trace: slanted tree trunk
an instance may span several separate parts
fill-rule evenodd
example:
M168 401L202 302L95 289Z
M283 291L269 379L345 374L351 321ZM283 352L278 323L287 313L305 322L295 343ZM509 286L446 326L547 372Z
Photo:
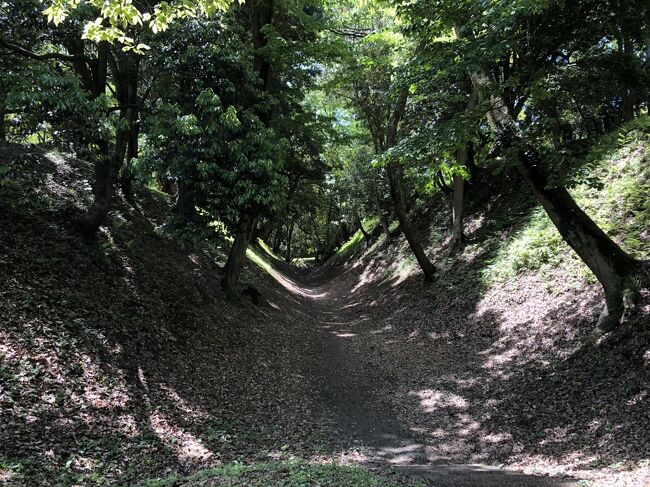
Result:
M371 237L369 233L364 229L363 224L359 216L357 216L359 215L355 216L355 221L356 225L361 232L364 238L366 243L366 247L369 247L371 243Z
M398 161L391 159L387 166L387 171L389 179L391 195L396 213L403 233L423 272L425 281L430 282L434 279L435 268L428 258L412 227L408 214L406 200L403 190L401 178L401 167ZM395 145L397 141L397 134L399 123L404 113L408 96L408 90L403 88L400 93L392 116L388 126L386 141L386 149L389 149Z
M238 295L237 288L241 271L254 226L254 219L249 216L245 215L241 219L236 228L235 237L228 256L224 269L225 274L221 282L222 288L228 297L232 299L236 299Z
M322 253L322 261L324 262L328 260L329 258L333 256L336 250L337 246L341 239L341 228L337 227L335 231L330 235L330 239L325 243L325 247Z
M626 253L599 228L596 224L577 204L566 188L553 186L544 170L540 154L534 146L525 140L508 111L504 101L500 96L491 95L487 117L498 145L504 148L515 144L518 148L518 164L514 167L530 187L536 197L563 238L595 275L605 291L605 306L598 320L597 329L601 332L606 332L617 326L623 315L625 306L624 297L628 294L634 297L637 293L638 279L648 279L642 273L648 263L640 263ZM490 80L485 74L472 74L471 78L475 87L483 91L490 91Z

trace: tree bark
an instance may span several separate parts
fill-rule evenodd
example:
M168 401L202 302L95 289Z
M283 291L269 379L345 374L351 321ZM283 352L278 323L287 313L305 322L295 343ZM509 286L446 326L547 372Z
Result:
M452 220L452 246L458 247L463 245L465 241L463 217L464 207L464 194L465 184L464 179L461 174L456 173L453 177L453 197ZM459 153L463 152L467 153L465 149L458 149L457 156L456 155L459 165L462 157Z
M137 109L136 112L133 116L133 119L130 123L128 146L125 161L120 172L120 186L127 201L134 203L133 187L134 173L133 174L132 160L138 157L139 146L138 142L139 134L139 125L137 121Z
M292 218L290 223L288 232L287 237L287 245L285 257L285 261L288 263L292 262L291 261L291 247L293 232L295 224L294 219Z
M390 232L388 219L386 215L381 206L377 184L376 176L372 182L372 188L371 186L373 202L380 224L384 232L389 239L390 237Z
M465 182L462 175L456 172L453 177L453 197L452 220L452 246L462 246L465 240L463 215L464 217L464 202ZM471 149L469 141L463 141L461 145L456 151L456 160L459 167L468 169L469 154ZM476 107L478 100L478 93L473 89L469 100L465 110L465 114L471 113Z
M642 269L648 264L638 262L626 253L597 226L595 222L579 207L566 188L553 186L542 166L541 156L533 145L525 140L508 111L502 98L491 95L487 117L497 143L502 147L518 145L518 162L515 168L528 185L563 238L595 275L605 291L605 306L598 320L597 327L601 332L609 331L618 325L624 313L625 303L624 297L629 293L633 297L637 292L637 284L634 280L641 276ZM483 74L471 74L472 82L477 89L489 91L490 85L489 77Z
M173 208L173 212L184 220L189 223L198 223L200 219L196 209L199 205L198 198L198 193L190 176L178 178L176 198Z
M624 79L621 85L622 112L624 121L629 121L633 120L635 116L636 94L636 90ZM627 37L624 36L618 39L619 51L627 62L633 62L636 57L633 47L633 42Z
M282 243L283 235L283 224L278 222L278 226L277 226L272 249L276 255L279 251Z
M0 106L0 143L5 142L6 142L6 119L5 108L2 106Z
M435 272L435 268L426 255L422 246L417 237L409 219L407 209L406 199L403 191L401 179L401 167L398 161L391 159L387 166L387 171L389 179L391 195L396 213L403 233L424 274L424 280L428 282L432 282ZM404 113L408 96L408 89L402 89L398 97L393 114L388 126L386 140L386 149L389 149L395 145L397 141L397 134L399 123Z
M364 229L363 224L360 218L361 217L356 216L355 219L356 226L358 227L362 234L364 238L366 243L366 247L369 247L371 243L371 237L369 233Z
M123 54L121 66L115 65L114 72L117 83L116 87L118 102L122 108L120 110L120 118L117 125L114 148L110 156L106 155L97 159L95 166L94 200L91 206L79 219L80 226L85 233L92 234L96 233L105 220L111 207L114 183L125 157L129 141L131 126L135 121L137 97L138 60L131 54Z
M83 232L91 235L96 233L104 222L110 209L114 183L117 173L125 155L128 142L128 128L118 128L116 135L116 142L112 154L108 155L100 156L95 163L94 198L93 202L90 207L79 219L79 224Z
M228 297L232 299L236 299L238 295L237 288L242 267L250 240L254 224L254 219L245 215L241 219L237 227L234 240L229 253L227 261L224 268L224 276L221 282L222 288Z

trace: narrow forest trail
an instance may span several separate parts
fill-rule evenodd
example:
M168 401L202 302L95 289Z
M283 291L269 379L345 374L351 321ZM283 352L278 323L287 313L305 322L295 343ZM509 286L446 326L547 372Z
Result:
M578 484L565 479L528 475L512 470L474 463L462 463L429 457L427 440L414 427L400 422L394 405L380 391L395 385L396 378L387 375L380 369L381 353L376 353L373 334L357 333L357 326L371 319L364 311L363 299L355 293L363 283L355 273L328 269L300 272L282 262L275 261L276 279L298 299L294 311L304 317L306 346L316 346L317 350L305 350L317 357L312 363L317 365L308 373L318 382L323 404L331 411L339 442L347 447L353 460L372 466L389 467L402 474L419 477L429 485L444 487L512 487L574 486Z

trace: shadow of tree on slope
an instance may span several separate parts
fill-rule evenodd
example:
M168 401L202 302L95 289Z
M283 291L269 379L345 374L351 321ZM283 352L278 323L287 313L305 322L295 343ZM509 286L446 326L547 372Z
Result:
M66 217L76 206L72 191L65 195L51 195L56 207L43 203L31 208L9 206L4 199L0 211L5 217L0 232L0 457L5 481L18 484L129 483L178 471L184 472L226 461L298 454L306 456L327 445L325 419L322 423L307 382L300 372L303 366L295 323L284 318L291 304L269 277L258 284L279 305L278 309L231 304L224 300L219 287L219 255L206 251L189 251L152 231L156 222L148 220L154 207L144 215L118 200L110 222L96 240L79 239ZM89 167L76 167L74 180L67 179L66 172L40 158L42 178L21 182L48 195L47 181L54 180L56 188L75 187L80 172L89 178ZM68 208L61 208L62 196Z
M647 314L636 316L596 348L583 346L602 301L600 291L557 269L548 276L522 276L517 282L488 287L480 277L481 271L494 257L499 245L527 221L526 201L513 206L513 195L495 201L491 210L482 215L483 224L470 239L486 241L481 251L468 261L461 260L446 268L440 241L436 254L441 272L435 285L425 287L414 274L406 278L390 271L397 257L408 251L403 242L395 242L380 254L366 257L362 264L349 265L327 288L348 290L333 297L339 318L354 315L364 320L339 319L342 325L326 331L361 356L372 357L368 366L358 364L371 396L391 399L391 412L377 413L397 417L402 428L390 442L370 437L370 441L390 463L473 462L550 465L548 472L564 464L583 469L596 468L621 462L643 460L649 458L650 418L647 407L650 384L650 333Z

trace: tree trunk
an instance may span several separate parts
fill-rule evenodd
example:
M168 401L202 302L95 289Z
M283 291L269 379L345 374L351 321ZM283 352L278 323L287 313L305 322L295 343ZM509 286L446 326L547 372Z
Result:
M401 179L401 167L398 161L391 160L387 166L391 195L396 213L403 233L424 274L424 280L428 282L432 281L435 273L435 268L428 258L412 227L407 211L406 199L403 191ZM395 145L397 141L397 133L400 120L405 110L408 94L407 89L403 89L400 93L392 116L388 126L386 141L386 149L389 149Z
M124 158L128 141L128 129L117 129L116 142L112 155L105 154L97 159L95 163L94 194L94 200L90 207L80 218L78 222L83 232L91 235L96 233L105 221L111 206L113 187L117 172Z
M366 247L369 247L371 243L371 238L369 233L364 229L363 224L360 218L358 216L355 218L356 222L355 223L361 232L364 238L366 243Z
M6 142L6 121L5 116L6 118L4 107L0 107L0 143L5 142Z
M418 239L412 226L406 210L406 203L401 184L401 169L398 162L392 161L388 163L388 172L390 184L391 194L395 207L395 211L401 227L407 241L423 272L425 281L432 282L435 272L435 268L426 255L422 246Z
M379 192L377 186L377 178L373 177L372 185L371 187L373 202L381 226L388 239L390 237L390 232L388 219L381 206L379 196Z
M127 153L125 162L120 173L120 185L125 198L132 203L134 202L133 189L133 181L134 177L132 164L132 160L138 157L139 145L138 147L139 129L139 125L135 119L131 125Z
M337 243L341 240L340 230L341 231L340 227L337 227L336 232L332 233L329 240L325 242L325 247L322 253L322 261L324 262L334 255L337 247Z
M95 164L95 173L94 200L91 206L80 218L79 223L83 231L89 234L94 234L104 222L111 206L113 187L116 178L124 160L129 142L131 127L135 120L137 97L138 60L131 54L125 54L119 67L115 62L114 73L117 80L116 87L117 97L121 107L120 112L120 119L117 123L115 145L111 155L100 157Z
M535 147L524 139L500 97L492 95L487 117L498 145L505 147L515 144L519 147L516 170L528 184L536 197L563 238L595 275L604 289L606 302L596 327L603 332L613 329L621 320L625 305L624 298L629 292L633 297L637 292L637 285L634 280L639 277L645 264L638 262L626 253L600 229L590 217L579 207L566 188L549 185L549 177L543 169L541 158ZM482 74L472 74L472 81L477 88L487 91L490 87L489 77Z
M622 109L624 122L633 120L635 116L636 94L636 90L624 79L621 85ZM626 37L618 39L620 52L627 63L633 63L636 61L636 57L633 47L633 41Z
M456 173L453 177L453 187L452 232L452 246L462 246L465 240L463 219L464 205L464 190L465 184L464 179L461 174ZM461 156L457 154L457 158L460 163ZM465 149L459 149L458 152L465 151Z
M465 240L463 215L464 217L464 202L465 182L462 175L456 172L453 177L453 198L452 221L452 246L462 246ZM459 167L467 170L471 147L469 141L463 141L456 151L456 160ZM465 114L468 115L475 109L478 102L478 92L473 88L468 103L465 109Z
M294 227L295 223L293 218L292 217L287 236L287 246L285 258L286 262L289 263L291 262L291 246Z
M173 212L187 222L192 223L198 223L200 219L196 209L198 202L197 192L191 179L191 177L181 177L178 181L176 198L173 209Z
M254 225L254 219L248 216L244 216L238 224L234 240L229 253L227 261L224 268L225 274L221 282L222 287L227 296L232 299L238 297L237 288L239 278Z
M276 255L279 251L282 243L283 235L283 227L282 223L278 223L278 224L274 238L274 239L272 250Z

